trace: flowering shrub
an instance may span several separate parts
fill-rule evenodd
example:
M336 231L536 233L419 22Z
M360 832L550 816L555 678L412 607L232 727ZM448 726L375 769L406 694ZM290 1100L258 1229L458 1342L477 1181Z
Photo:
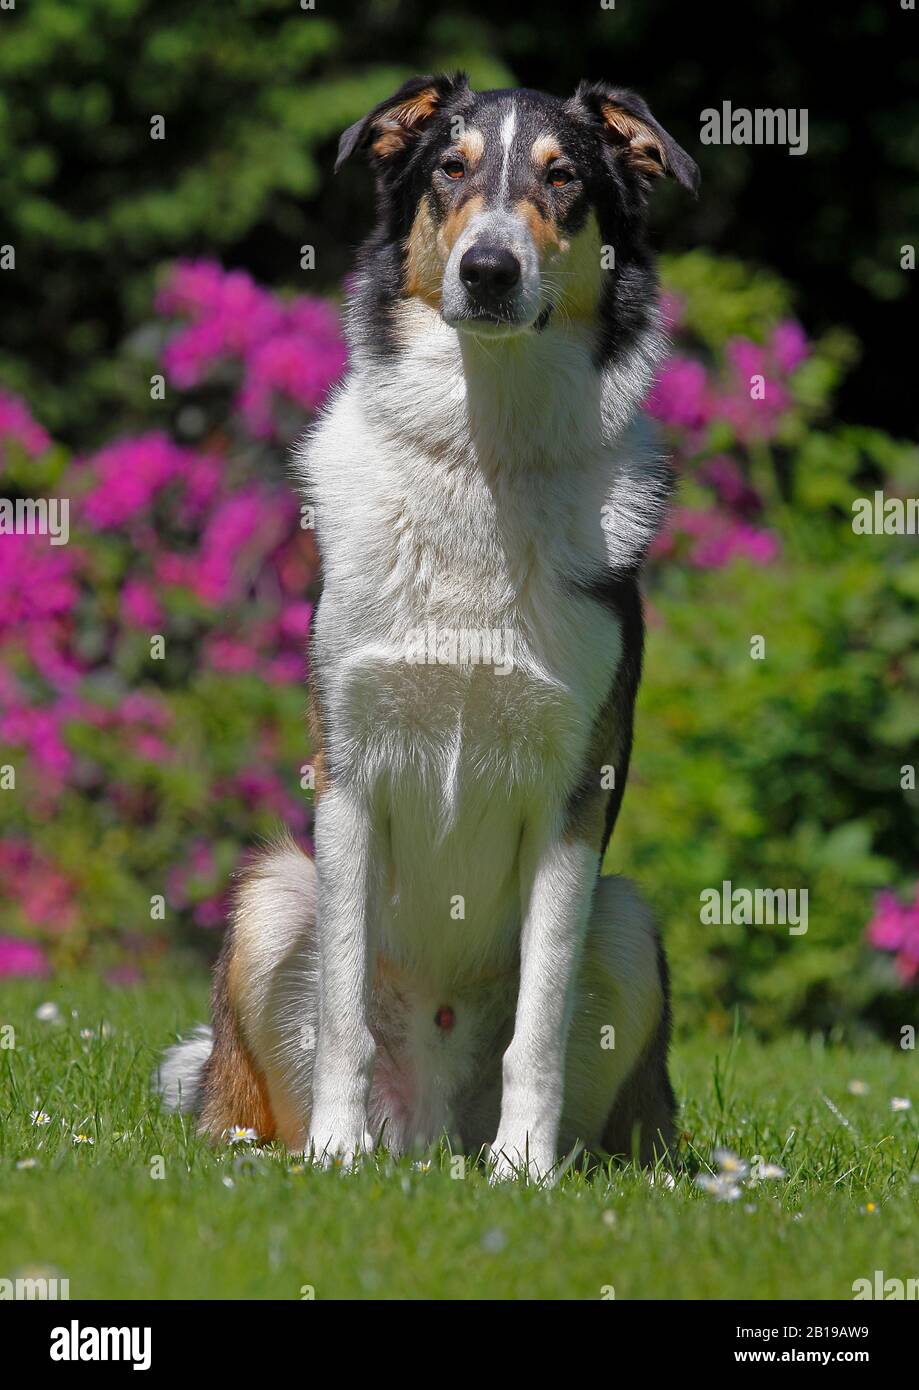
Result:
M277 409L283 399L299 409L299 418L321 404L331 383L344 371L345 350L335 310L324 300L302 297L285 304L255 284L244 272L225 273L217 263L180 263L157 298L158 312L186 318L186 326L168 342L162 360L170 382L184 390L201 385L218 365L240 363L242 382L234 405L244 429L256 440L273 439L278 433Z
M728 341L725 352L726 368L716 380L698 358L674 352L661 371L647 401L648 412L669 429L674 457L704 491L699 505L675 507L666 532L655 545L655 555L683 556L691 566L717 569L740 556L762 565L775 559L780 547L775 533L756 524L763 510L763 500L739 461L729 453L712 453L711 436L728 433L740 460L746 460L750 448L776 439L793 404L793 376L809 353L801 326L790 320L777 324L764 348L741 336ZM680 331L679 303L670 297L667 315L672 331Z
M853 351L844 334L809 344L789 312L787 291L769 277L694 253L667 263L668 311L675 333L674 352L648 402L667 434L681 478L670 526L656 546L648 587L649 640L628 795L606 866L636 875L661 913L680 998L678 1019L727 1031L733 1005L765 1033L787 1023L831 1029L858 1015L896 1037L904 1016L899 990L914 983L915 913L884 898L870 928L873 889L915 892L919 814L916 778L919 737L919 658L916 654L919 559L912 536L855 536L852 501L879 486L891 495L915 491L917 450L870 429L826 423L833 390ZM703 925L699 894L727 882L737 888L804 889L810 900L808 932L794 937L778 926Z
M906 984L912 984L919 975L919 884L912 904L904 904L891 892L883 892L877 896L874 915L868 926L867 938L871 945L881 951L893 953L898 976Z
M170 388L180 388L201 438L189 445L161 427L116 440L88 458L50 457L51 442L19 399L0 395L0 454L8 482L24 496L43 489L70 500L70 544L55 547L46 535L5 535L0 542L0 742L15 784L0 799L0 882L8 921L30 939L0 949L0 973L27 972L91 955L108 966L159 944L186 924L210 929L224 923L228 879L245 847L283 822L303 839L309 824L308 798L300 787L308 751L303 720L305 653L316 564L314 542L276 459L343 369L345 352L335 311L329 303L307 297L284 302L258 288L248 276L207 262L176 265L157 298L157 314L169 322L159 361ZM193 388L206 388L211 396L194 405Z
M119 980L133 977L167 947L200 939L224 924L230 876L253 844L283 822L306 844L310 825L304 674L317 563L313 539L283 471L284 452L342 372L346 357L335 308L318 298L283 299L213 262L178 262L155 296L156 322L144 331L167 389L137 430L84 457L69 458L14 395L0 393L0 457L7 495L69 497L71 543L55 547L45 535L0 536L0 763L16 783L0 792L0 890L5 898L0 974L37 974L85 960ZM913 454L872 431L824 431L820 420L849 350L843 340L808 343L779 285L760 276L754 287L698 254L669 263L666 306L676 345L647 402L668 438L682 480L677 504L649 568L649 663L640 701L633 785L609 854L609 867L635 873L664 916L684 1022L724 1026L731 1004L742 1003L762 1028L873 1013L919 973L915 912L882 895L866 941L896 956L897 973L858 969L874 890L909 887L916 806L891 775L916 724L918 673L902 618L919 597L914 562L895 541L859 546L846 516L856 479L902 480ZM813 925L806 945L761 932L701 934L698 893L722 881L811 887ZM750 635L766 634L768 661L750 661Z

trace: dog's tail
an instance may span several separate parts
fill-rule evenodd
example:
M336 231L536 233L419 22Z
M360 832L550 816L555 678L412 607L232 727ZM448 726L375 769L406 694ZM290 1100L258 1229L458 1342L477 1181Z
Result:
M199 1113L202 1106L202 1086L204 1070L213 1049L213 1034L210 1028L202 1025L195 1029L191 1036L179 1041L167 1050L154 1076L154 1087L161 1097L165 1108L184 1113Z

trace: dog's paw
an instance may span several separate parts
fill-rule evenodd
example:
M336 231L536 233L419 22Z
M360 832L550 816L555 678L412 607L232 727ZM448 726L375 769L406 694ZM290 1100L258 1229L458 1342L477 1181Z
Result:
M311 1123L304 1153L306 1158L315 1165L323 1168L336 1167L350 1168L356 1165L363 1156L371 1154L375 1147L373 1138L365 1124L359 1122L325 1119L321 1116L315 1116Z
M487 1157L490 1181L494 1183L516 1179L537 1183L543 1181L555 1166L555 1156L552 1150L543 1145L535 1145L524 1136L521 1140L504 1139L500 1134L489 1147Z

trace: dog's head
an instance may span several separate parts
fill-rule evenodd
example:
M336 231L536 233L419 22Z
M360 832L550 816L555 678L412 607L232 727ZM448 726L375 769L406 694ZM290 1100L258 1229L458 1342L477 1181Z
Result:
M488 336L545 330L554 314L560 320L595 320L608 284L648 264L642 249L647 194L656 177L669 174L694 193L700 177L694 160L661 128L640 96L602 83L583 82L567 102L532 90L472 92L464 75L415 77L342 134L336 170L359 148L368 152L378 174L382 239L399 250L400 294L421 298L458 329Z

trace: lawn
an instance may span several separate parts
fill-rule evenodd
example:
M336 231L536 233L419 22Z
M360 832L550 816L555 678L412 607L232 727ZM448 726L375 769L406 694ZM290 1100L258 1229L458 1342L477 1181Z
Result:
M682 1166L673 1179L618 1168L586 1178L572 1173L549 1190L511 1184L494 1189L471 1167L460 1178L447 1150L394 1164L381 1157L356 1175L312 1170L281 1150L227 1146L212 1152L179 1117L161 1113L147 1086L157 1050L205 1014L206 980L110 990L81 978L67 983L4 983L0 994L0 1278L41 1267L69 1279L71 1298L303 1298L424 1298L599 1299L682 1298L852 1298L852 1282L877 1270L902 1279L919 1276L919 1129L916 1109L891 1108L894 1096L919 1100L916 1054L871 1044L855 1049L792 1037L766 1046L742 1035L718 1044L685 1042L674 1050L674 1080L683 1104ZM785 1176L761 1180L731 1200L704 1191L694 1179L719 1168L713 1153L724 1146L749 1161L755 1154L785 1170ZM59 1020L41 1021L35 1011L44 1002L57 1003ZM45 1111L51 1123L33 1124L31 1111Z

